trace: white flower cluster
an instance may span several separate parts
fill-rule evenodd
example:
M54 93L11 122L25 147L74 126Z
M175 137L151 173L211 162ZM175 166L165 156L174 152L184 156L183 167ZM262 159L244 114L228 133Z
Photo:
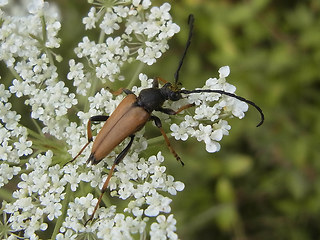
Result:
M11 95L8 90L5 90L4 84L0 84L0 117L3 127L0 128L0 154L1 158L0 169L0 188L9 182L8 181L12 179L14 175L16 175L20 172L21 168L15 165L20 164L19 157L33 153L31 148L32 142L27 140L27 129L23 127L18 125L21 116L16 113L17 112L11 110L12 106L8 101Z
M76 104L75 93L68 94L69 91L64 82L58 80L58 75L52 59L52 48L58 48L60 39L56 37L61 26L54 8L50 8L48 4L40 0L34 0L27 3L28 12L21 8L14 8L22 16L11 16L0 10L0 15L2 23L0 31L0 60L4 61L14 74L15 77L9 89L13 93L18 97L27 96L26 104L31 106L32 110L31 117L35 119L39 119L46 126L42 131L59 138L67 125L69 121L59 122L64 125L57 128L57 119L66 114L71 107ZM46 49L42 52L41 53L41 49Z
M70 72L68 79L73 80L79 94L86 95L86 89L90 88L90 83L89 79L94 75L103 81L108 80L112 82L116 80L124 80L124 76L120 74L123 63L132 61L136 59L149 65L153 64L168 48L167 40L180 31L178 24L173 23L169 11L171 7L169 3L165 3L159 7L151 7L151 0L135 0L133 1L115 1L113 6L107 8L102 5L98 11L96 7L91 8L87 17L83 19L86 29L96 28L96 24L99 22L99 28L103 34L107 35L105 42L100 39L98 43L94 41L90 41L88 37L84 37L75 50L78 58L87 58L91 67L91 71L84 71L82 63L77 63L73 60L70 61ZM78 80L86 76L87 81ZM113 37L116 33L117 37Z
M143 235L146 230L146 225L152 217L157 217L161 213L170 213L171 210L170 205L171 199L162 195L162 192L168 192L173 195L183 190L184 186L182 182L174 181L173 177L165 174L165 167L160 165L164 160L163 156L159 152L156 156L152 156L147 160L138 157L136 152L131 155L126 156L122 163L120 163L115 174L111 179L110 188L112 196L116 196L121 199L129 199L128 206L123 213L118 213L115 205L106 208L100 207L97 212L97 219L91 224L85 227L84 222L92 214L96 201L90 193L85 197L77 198L70 203L66 219L61 228L60 233L57 237L59 239L68 239L94 233L101 239L130 239L137 234ZM101 166L92 168L94 172L83 172L77 175L85 181L90 181L92 186L99 182L100 188L104 182L100 180L95 181L96 175L101 175ZM175 232L175 222L171 222L170 228L172 232L168 235L169 239L177 239ZM150 234L151 238L157 239L159 232L151 231ZM103 181L107 176L105 174Z
M188 139L188 137L196 137L198 141L203 141L206 145L206 150L211 153L216 152L220 150L220 144L218 143L224 135L228 135L231 127L226 120L222 120L225 118L234 116L240 118L240 119L244 117L244 113L248 110L248 106L246 103L234 98L216 93L193 93L188 96L187 101L195 105L195 113L192 115L185 115L184 120L179 125L174 123L170 127L173 136L178 140L180 139L184 141ZM198 89L203 89L222 90L231 93L235 93L236 87L226 82L226 78L229 74L230 70L228 66L219 68L219 79L213 78L208 79L204 87Z
M94 27L98 21L103 34L114 34L124 26L125 31L115 37L107 36L105 41L96 44L85 37L75 50L79 58L86 57L94 71L87 69L85 64L70 60L70 71L67 78L73 81L77 94L72 93L59 78L53 61L61 59L52 50L59 47L60 39L56 37L61 27L56 7L41 0L23 1L21 6L12 6L13 2L0 1L0 10L0 58L7 66L14 78L9 86L0 84L0 187L4 187L17 174L20 178L17 190L13 192L14 201L8 203L2 202L4 214L8 214L5 231L0 233L0 238L11 239L25 238L38 240L44 231L53 236L47 238L66 239L78 239L86 236L103 239L132 239L138 235L142 238L149 235L151 239L167 238L177 239L175 220L171 214L170 195L175 195L184 188L184 184L166 174L166 169L162 164L164 159L160 152L146 159L138 155L147 148L147 142L143 135L143 130L137 133L132 149L119 165L110 182L111 195L129 203L124 210L118 210L114 204L99 208L93 222L85 227L84 224L92 212L97 199L83 189L85 184L100 190L107 176L103 163L111 166L114 158L127 145L126 141L118 146L107 159L94 166L89 167L84 164L89 153L89 147L74 163L61 167L75 155L87 141L85 124L91 116L102 114L110 115L123 98L122 95L115 97L106 89L102 89L93 96L88 96L90 108L87 112L77 111L81 125L69 121L68 110L78 103L79 95L85 95L93 85L90 81L93 77L112 80L121 78L120 69L124 63L129 63L135 59L151 65L168 48L167 40L179 31L179 27L171 21L170 6L167 2L159 7L151 7L151 1L117 1L115 5L109 8L103 7L96 13L97 8L92 8L87 16L83 21L88 29ZM14 98L24 97L26 105L30 106L31 116L40 131L36 132L19 124L21 116L13 110L10 101ZM141 87L133 87L133 91L138 94L143 88L150 86L151 80L142 75ZM91 126L97 130L102 124ZM14 16L10 16L10 10L14 9ZM82 197L74 198L74 192Z
M176 232L175 234L176 226L175 228L176 221L173 216L172 213L171 216L170 214L166 220L166 217L163 215L159 215L157 218L157 224L156 222L151 225L151 236L157 236L155 237L151 237L152 240L164 240L168 238L169 239L178 239Z
M18 185L19 189L14 192L13 196L16 200L11 203L6 203L4 211L10 215L9 220L12 232L24 231L24 237L31 239L38 239L36 232L39 230L44 231L48 228L48 224L45 221L45 215L51 221L55 218L59 217L62 213L61 210L62 206L61 202L64 198L65 193L64 193L66 182L60 179L62 174L58 165L51 166L53 153L49 150L46 154L39 154L34 158L30 158L28 163L26 165L26 170L31 172L27 174L25 173L21 174L21 180Z

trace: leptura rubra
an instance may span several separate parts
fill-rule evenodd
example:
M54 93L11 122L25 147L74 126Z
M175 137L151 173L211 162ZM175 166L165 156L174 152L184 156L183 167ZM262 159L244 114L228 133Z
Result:
M89 119L87 128L88 142L72 160L73 162L93 140L91 126L92 122L106 121L94 140L90 156L86 162L96 164L104 158L117 146L126 138L130 137L129 143L116 158L110 170L107 178L101 190L101 194L91 216L86 223L93 219L95 213L101 201L102 197L108 186L111 177L115 168L127 154L133 142L136 132L143 128L148 121L153 120L155 124L159 129L164 138L169 149L176 159L183 165L183 163L178 155L172 147L166 134L162 128L162 124L160 119L152 114L153 111L158 111L170 115L175 115L188 108L193 106L193 104L188 104L176 110L161 107L166 100L177 101L183 98L182 94L205 93L216 93L229 96L252 105L260 113L261 119L257 126L260 126L264 120L264 115L260 107L253 102L244 98L231 93L220 90L201 89L197 90L182 90L178 89L178 83L179 73L191 41L194 19L193 14L188 17L189 30L189 34L185 49L174 76L175 80L174 85L158 77L154 79L152 87L142 90L138 96L128 89L121 89L127 96L121 102L110 116L94 116ZM165 84L160 88L159 87L159 80Z

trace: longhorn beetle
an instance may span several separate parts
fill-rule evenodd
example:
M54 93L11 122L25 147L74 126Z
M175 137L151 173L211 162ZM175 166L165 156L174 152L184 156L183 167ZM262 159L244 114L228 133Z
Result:
M189 30L189 34L185 48L177 69L174 75L175 83L174 85L158 77L154 79L152 87L143 89L137 97L132 91L126 89L119 89L127 95L121 102L110 116L104 116L100 115L91 117L88 122L87 129L88 141L80 151L70 162L74 161L93 140L91 128L91 123L94 122L106 121L102 128L94 140L90 156L86 162L96 164L104 158L118 145L126 138L130 137L129 143L116 158L110 170L107 178L101 190L100 196L92 214L86 223L93 219L95 213L101 201L103 194L107 190L108 184L117 164L119 164L128 152L133 142L136 132L140 130L148 121L152 120L159 129L164 138L169 149L176 159L183 165L183 163L178 155L172 147L167 136L162 127L161 119L151 114L154 111L159 111L169 115L175 115L184 110L194 105L190 104L181 107L176 111L169 108L163 108L162 105L166 100L177 101L183 98L182 94L205 93L216 93L232 97L249 104L256 108L260 115L261 119L257 126L260 126L264 120L264 115L260 107L253 102L244 98L231 93L220 90L211 90L207 89L195 90L182 90L178 89L179 72L181 68L188 49L190 45L191 41L194 19L193 14L188 17ZM165 84L160 88L159 87L159 80Z

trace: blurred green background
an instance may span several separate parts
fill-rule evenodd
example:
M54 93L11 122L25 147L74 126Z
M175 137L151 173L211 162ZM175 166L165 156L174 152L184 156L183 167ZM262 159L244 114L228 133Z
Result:
M178 143L187 167L180 170L175 170L172 174L186 183L186 190L178 196L174 203L179 222L179 235L183 239L320 239L320 92L320 1L276 1L268 0L246 1L186 1L173 2L172 12L175 20L182 23L187 13L193 12L196 19L194 36L189 58L183 70L184 83L198 86L210 76L215 76L219 66L229 65L232 70L228 80L237 87L237 93L254 101L263 108L267 121L259 128L254 128L258 120L257 112L250 110L245 119L232 121L230 136L223 138L221 151L216 154L206 154L200 144ZM179 43L183 44L183 34L178 34Z
M218 70L221 66L230 65L231 73L227 80L237 87L237 94L254 101L264 110L266 122L259 128L255 127L259 120L259 115L251 107L244 120L230 119L231 128L230 135L222 139L220 152L212 154L206 153L204 144L189 139L185 142L172 140L173 145L185 163L183 169L168 152L164 142L149 147L146 154L153 154L160 150L166 155L167 172L186 184L185 190L173 198L172 211L176 215L179 238L187 240L192 239L320 239L320 98L319 94L320 86L320 0L301 1L251 0L243 1L181 0L171 1L173 21L181 26L181 31L169 42L170 48L158 62L152 66L147 66L142 70L150 76L160 76L170 81L183 51L188 32L187 17L192 12L195 17L195 28L191 47L179 77L184 86L189 89L202 86L209 77L218 77ZM61 79L66 77L68 69L68 58L75 58L73 49L85 34L81 20L89 9L89 5L84 1L74 0L70 1L58 0L53 2L57 3L62 12L61 49L57 50L65 59L59 65ZM146 136L159 136L158 130L148 123ZM128 75L135 70L128 69ZM163 1L156 1L159 6Z

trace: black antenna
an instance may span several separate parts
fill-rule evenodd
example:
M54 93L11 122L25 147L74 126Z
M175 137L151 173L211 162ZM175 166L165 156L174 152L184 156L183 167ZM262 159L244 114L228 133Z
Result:
M200 90L201 89L197 90L180 90L179 92L184 94L199 93L205 92L212 93L218 93L220 94L229 96L235 98L239 100L247 103L256 108L256 109L260 114L261 119L257 126L258 127L263 124L264 120L264 115L261 108L255 104L255 103L240 96L238 96L234 94L220 90L212 90L206 89Z
M192 32L193 30L194 17L191 13L188 18L189 32L188 40L187 41L184 52L181 58L177 69L174 75L175 82L175 86L179 85L178 84L179 74L179 72L181 68L185 57L188 49L191 43Z

